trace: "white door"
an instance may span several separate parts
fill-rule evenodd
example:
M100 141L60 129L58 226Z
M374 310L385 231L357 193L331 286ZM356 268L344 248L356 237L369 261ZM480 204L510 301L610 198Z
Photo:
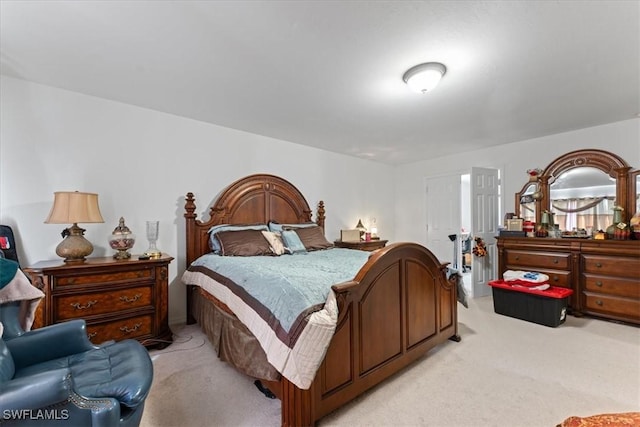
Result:
M453 264L454 243L449 239L449 235L459 235L461 227L460 186L460 175L451 175L442 177L428 178L426 184L427 198L426 196L427 232L426 245L438 259L441 263L448 262Z
M471 201L472 235L474 239L480 237L485 243L487 250L487 257L478 257L472 254L472 297L486 296L492 294L487 282L495 278L497 271L497 263L496 237L498 232L499 216L498 206L499 198L499 183L498 170L473 167L471 174ZM476 243L472 242L472 248Z

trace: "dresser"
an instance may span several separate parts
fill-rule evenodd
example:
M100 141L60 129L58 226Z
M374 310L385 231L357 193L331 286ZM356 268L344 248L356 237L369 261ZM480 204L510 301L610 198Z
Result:
M389 240L384 240L374 239L376 240L354 242L337 240L334 243L335 247L353 249L361 250L366 251L372 251L383 248Z
M571 288L574 292L569 301L569 307L573 315L588 315L640 325L640 241L634 240L621 241L609 240L497 237L499 277L507 270L537 271L548 275L553 286Z
M109 340L136 339L146 346L163 348L172 342L172 333L168 324L168 269L173 257L163 254L159 259L138 260L135 256L126 260L116 260L111 257L97 258L88 258L83 263L65 263L61 260L41 261L23 270L33 284L45 293L44 301L39 305L34 324L35 328L74 319L81 318L86 321L88 334L91 341L96 344Z

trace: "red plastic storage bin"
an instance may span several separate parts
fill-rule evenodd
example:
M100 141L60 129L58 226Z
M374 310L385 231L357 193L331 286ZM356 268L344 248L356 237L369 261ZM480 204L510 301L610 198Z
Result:
M492 288L494 308L496 313L552 327L556 327L565 321L569 297L574 292L570 289L552 286L545 290L538 290L522 286L513 286L508 282L501 280L495 280L488 283Z

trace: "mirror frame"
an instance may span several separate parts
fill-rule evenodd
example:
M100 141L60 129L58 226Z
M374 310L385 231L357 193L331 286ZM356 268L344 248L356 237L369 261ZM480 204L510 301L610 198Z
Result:
M637 213L636 208L636 200L637 194L640 189L637 186L637 179L640 174L640 170L636 170L629 173L629 192L628 196L629 214L627 219L630 220L633 215Z
M527 191L531 185L535 185L536 191L539 191L539 183L536 178L536 180L531 180L525 183L522 188L518 193L515 193L515 209L514 214L516 218L523 218L521 206L521 198ZM537 218L538 212L540 209L540 199L534 199L535 203L536 222L538 222Z
M623 221L627 221L635 212L635 177L633 181L633 190L631 188L631 175L639 172L630 173L631 167L620 157L607 151L595 149L584 149L569 152L557 158L547 166L539 177L539 189L541 196L536 205L536 223L540 223L543 210L551 210L550 193L550 185L563 173L572 169L583 167L591 167L601 170L616 180L616 204L623 207ZM519 193L515 193L517 198L516 211L519 212ZM525 190L530 183L526 183L521 192ZM634 197L630 196L634 191Z

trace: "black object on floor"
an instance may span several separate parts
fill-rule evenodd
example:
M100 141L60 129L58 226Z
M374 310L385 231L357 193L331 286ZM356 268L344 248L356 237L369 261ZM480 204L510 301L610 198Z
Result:
M271 399L275 399L276 397L271 391L262 384L260 380L255 380L254 383L258 390L263 393L266 397Z

